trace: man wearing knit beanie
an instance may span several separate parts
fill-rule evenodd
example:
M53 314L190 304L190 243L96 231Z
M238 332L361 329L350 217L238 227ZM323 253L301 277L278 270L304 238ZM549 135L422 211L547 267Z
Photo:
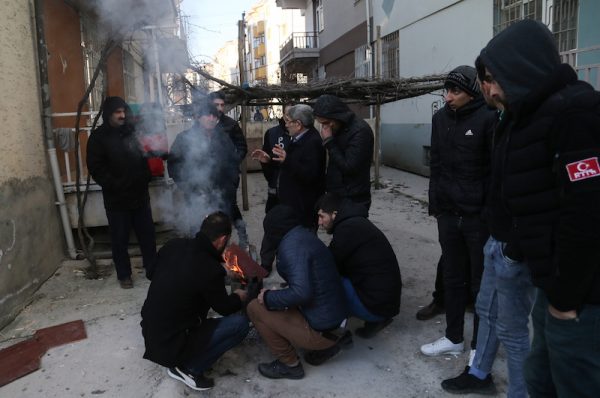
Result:
M469 296L477 297L483 268L483 247L487 238L487 231L482 221L481 216L487 189L492 131L495 120L495 112L487 107L479 91L475 68L464 65L456 68L449 73L445 82L445 106L432 117L429 200L429 213L437 219L440 243L444 260L442 269L446 315L446 334L434 342L422 346L421 351L424 355L431 356L462 353L464 349L464 339L463 334L465 309ZM472 354L476 346L478 319L475 314L471 344Z
M128 251L129 235L132 227L135 232L139 243L147 278L151 278L156 257L155 231L151 212L148 185L151 175L147 160L135 134L129 119L130 109L122 97L106 97L103 106L103 124L92 132L87 147L87 166L92 177L102 188L103 198L110 231L112 255L118 279L122 288L132 288L131 267Z

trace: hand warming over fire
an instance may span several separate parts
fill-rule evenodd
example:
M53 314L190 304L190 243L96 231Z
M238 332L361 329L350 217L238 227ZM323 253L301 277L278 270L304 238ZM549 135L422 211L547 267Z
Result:
M276 157L273 158L273 160L278 162L282 163L285 161L286 155L286 151L277 145L273 147L273 153Z
M256 149L251 153L251 157L253 160L257 160L261 163L268 163L271 159L269 155L264 151L260 149Z

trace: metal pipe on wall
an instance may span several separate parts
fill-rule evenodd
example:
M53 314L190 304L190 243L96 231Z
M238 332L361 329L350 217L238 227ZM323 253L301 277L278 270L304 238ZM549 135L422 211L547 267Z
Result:
M33 0L34 4L31 10L35 24L35 31L37 47L38 65L41 105L42 125L45 138L52 176L57 199L55 203L58 206L69 257L73 259L77 259L77 254L68 215L64 193L62 187L53 131L52 131L50 91L49 86L47 49L44 30L43 11L43 0Z

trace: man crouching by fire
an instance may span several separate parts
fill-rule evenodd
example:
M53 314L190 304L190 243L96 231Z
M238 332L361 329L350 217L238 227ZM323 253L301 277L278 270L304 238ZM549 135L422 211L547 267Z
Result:
M207 216L195 238L178 238L169 240L159 252L156 267L142 311L142 333L145 340L145 358L168 368L168 375L195 390L206 390L214 387L214 381L203 374L206 370L227 351L240 343L249 332L249 321L244 315L237 314L246 298L246 292L239 289L228 295L226 291L224 279L226 272L222 265L222 254L230 238L232 227L229 217L220 211ZM224 316L220 318L206 318L210 308Z
M273 379L285 378L290 379L300 379L304 377L304 370L295 348L301 348L307 351L304 358L306 362L314 366L320 365L338 353L342 347L351 346L352 338L350 332L343 333L343 327L347 314L342 285L331 253L313 231L300 225L300 220L293 208L283 205L278 205L269 211L264 221L265 238L272 242L277 242L277 271L287 284L286 288L278 290L270 290L262 289L257 298L249 303L246 311L258 332L276 358L273 362L258 364L258 370L263 376Z

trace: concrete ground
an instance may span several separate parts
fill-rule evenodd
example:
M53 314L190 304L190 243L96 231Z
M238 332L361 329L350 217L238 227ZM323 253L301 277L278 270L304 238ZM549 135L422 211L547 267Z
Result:
M189 396L228 397L436 397L452 396L441 390L440 383L443 379L456 376L463 370L468 358L468 351L460 356L424 357L418 347L442 336L446 327L443 315L426 322L416 320L415 314L421 306L430 303L437 260L440 254L435 220L427 215L427 179L390 168L382 168L383 189L374 190L370 219L385 233L392 244L398 258L404 283L400 315L374 339L364 340L354 336L354 346L320 367L304 364L306 377L299 381L267 379L258 374L256 363L273 360L270 354L254 330L240 346L229 352L214 366L210 375L216 379L216 388L207 392L196 392L167 376L165 369L142 358L144 347L140 326L140 312L149 283L144 277L138 261L134 272L135 289L125 290L120 288L113 272L103 279L87 280L81 270L86 264L80 261L65 261L36 294L32 303L9 325L0 332L0 349L13 344L34 333L38 329L78 319L83 319L88 335L87 339L51 349L42 359L41 369L0 388L0 397L185 397ZM260 173L249 174L250 210L244 213L252 243L260 243L265 197L265 182ZM500 351L493 372L500 396L504 396L506 389L506 366L504 353ZM471 340L472 314L466 314L465 343ZM277 285L280 281L276 275L266 280L266 286ZM353 319L350 323L351 330L361 324ZM112 272L110 265L105 265L106 272Z

